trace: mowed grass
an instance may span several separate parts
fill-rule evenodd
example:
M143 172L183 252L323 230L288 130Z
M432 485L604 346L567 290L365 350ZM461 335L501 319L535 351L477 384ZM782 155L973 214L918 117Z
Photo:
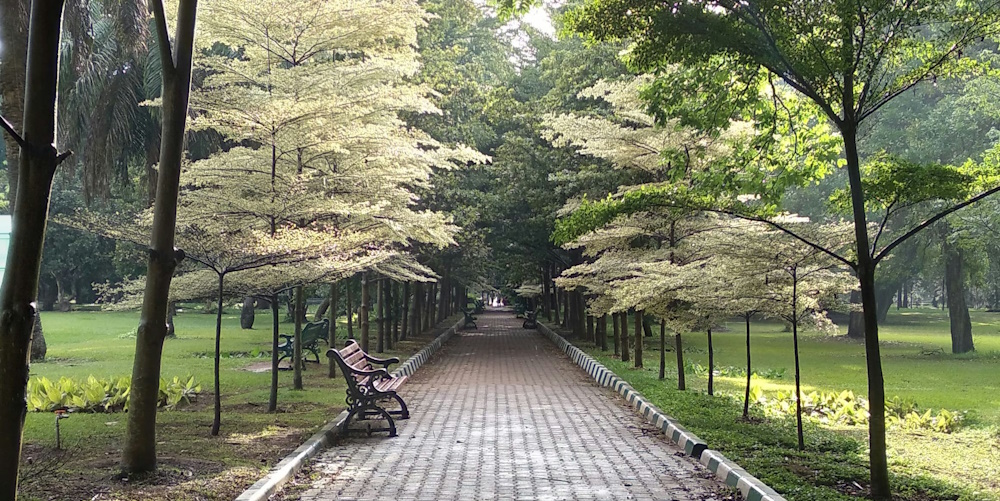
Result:
M231 499L344 408L345 388L342 377L327 378L326 358L321 352L321 365L310 363L304 373L304 390L292 390L292 371L279 372L278 413L267 413L270 373L245 371L248 366L270 363L271 320L269 311L259 311L253 330L240 329L238 311L223 315L221 350L222 431L218 437L211 437L215 315L184 311L175 318L177 338L165 340L161 374L165 378L195 376L203 391L195 404L158 414L157 434L160 471L154 477L124 481L115 480L128 415L75 413L60 422L65 455L55 452L54 421L51 413L29 413L25 425L22 464L26 478L21 490L26 499ZM86 379L90 374L99 377L131 375L135 343L134 332L138 322L138 312L42 312L42 320L48 348L48 361L31 365L31 377ZM423 347L430 339L430 332L394 347L387 354L404 358ZM341 317L338 332L341 338L346 338L346 325ZM280 332L290 335L294 326L283 322ZM266 352L260 359L246 356L252 352ZM372 321L372 343L377 334Z
M969 411L970 422L987 425L1000 425L1000 313L973 312L974 338L978 353L958 356L950 354L951 349L947 313L939 310L921 309L891 312L885 324L880 327L881 353L887 395L913 399L924 409L931 408ZM863 342L806 331L800 334L800 358L803 391L840 391L848 389L862 396L867 395L867 375ZM754 369L788 369L783 378L762 381L765 391L794 389L794 364L791 332L784 332L784 325L771 322L753 322L751 326L751 352ZM741 321L727 322L728 331L712 333L716 365L745 367L745 326ZM707 336L701 332L684 336L685 346L696 352L686 354L689 359L707 366ZM741 378L716 378L722 390L739 391L746 382ZM696 384L695 388L707 389L707 380Z
M968 412L964 427L955 433L909 432L897 429L889 430L890 463L897 491L907 499L1000 500L1000 325L1000 314L973 311L975 354L951 355L947 312L928 309L892 311L880 331L882 359L887 397L911 398L923 409L948 409ZM830 429L815 424L806 429L807 452L794 451L794 422L744 423L740 418L744 377L716 377L716 393L739 395L736 399L705 396L707 378L687 373L687 392L677 392L675 354L667 355L667 381L658 381L658 327L653 338L645 338L644 369L639 370L591 347L589 351L697 434L793 500L850 499L867 485L866 428L858 427ZM808 331L799 334L803 392L851 390L864 397L868 392L863 343ZM786 369L782 378L757 379L767 393L794 389L794 365L791 333L777 322L753 322L751 338L754 370ZM712 332L716 366L746 367L745 327L742 321L730 321L722 332ZM683 335L686 360L708 366L707 336L701 332ZM856 481L862 489L851 486Z

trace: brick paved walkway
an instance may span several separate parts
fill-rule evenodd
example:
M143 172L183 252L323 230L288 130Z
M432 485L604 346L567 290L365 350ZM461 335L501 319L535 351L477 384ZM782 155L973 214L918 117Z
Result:
M319 455L312 467L318 478L300 498L304 501L369 499L422 500L477 499L648 499L683 501L723 499L710 473L688 458L630 410L616 394L595 384L539 333L522 329L520 320L505 312L480 315L478 331L465 331L445 345L400 391L410 406L412 419L398 422L399 437L389 439L385 435L348 439Z

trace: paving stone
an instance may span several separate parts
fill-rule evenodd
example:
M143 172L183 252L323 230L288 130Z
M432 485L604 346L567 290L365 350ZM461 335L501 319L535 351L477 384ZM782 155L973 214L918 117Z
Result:
M506 312L490 312L480 316L478 330L461 332L407 381L400 391L410 408L412 419L397 422L397 438L352 436L319 455L312 463L318 477L300 499L312 501L398 499L435 499L616 500L621 499L703 501L722 499L721 482L706 478L708 471L659 434L644 433L649 427L613 391L599 387L549 341L535 331L521 329L521 321Z

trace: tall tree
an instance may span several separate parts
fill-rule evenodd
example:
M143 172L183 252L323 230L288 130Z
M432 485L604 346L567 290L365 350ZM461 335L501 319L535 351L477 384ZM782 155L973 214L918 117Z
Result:
M871 417L869 427L871 486L873 498L885 501L891 497L885 439L884 381L880 357L875 286L875 266L894 245L877 254L871 248L858 147L859 126L884 105L921 82L955 71L962 52L996 29L1000 8L995 0L956 3L948 0L917 3L894 1L830 0L816 3L739 1L657 2L646 0L595 0L574 17L573 28L602 39L629 37L635 41L630 58L637 65L649 71L670 63L704 64L710 56L724 55L749 68L761 67L816 104L841 134L849 181L856 243L856 261L849 264L856 269L861 287Z
M3 282L0 286L0 425L0 497L16 500L22 433L27 408L25 394L29 374L28 365L33 327L37 313L35 306L52 181L57 166L69 155L57 153L55 133L57 80L63 0L32 0L27 34L22 130L16 130L4 117L2 121L6 134L14 138L19 150L17 169L10 165L8 171L16 171L16 195L13 207L13 229ZM18 62L18 54L3 56L3 74ZM26 44L16 41L10 46L4 49L15 53ZM12 35L5 33L4 43L17 37L18 30ZM16 21L19 10L15 7L8 11Z
M170 283L177 265L184 257L183 252L175 248L174 241L178 194L191 82L197 0L179 0L176 17L176 32L172 44L162 0L151 0L162 74L162 119L157 189L154 203L145 292L137 332L126 437L123 449L122 468L126 473L147 472L156 469L156 415L159 392L160 368L163 343L167 335L167 313Z

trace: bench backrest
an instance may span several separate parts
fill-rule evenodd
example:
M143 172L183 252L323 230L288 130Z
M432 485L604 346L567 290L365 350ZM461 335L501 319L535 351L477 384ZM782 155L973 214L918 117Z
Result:
M347 343L344 348L328 350L328 354L334 358L340 367L341 371L344 375L351 393L361 393L360 389L358 385L368 377L354 376L351 370L367 370L371 368L367 360L366 355L356 340L350 339Z
M329 319L323 319L322 321L316 322L308 322L303 328L301 336L303 344L309 344L319 339L326 339L329 329Z

